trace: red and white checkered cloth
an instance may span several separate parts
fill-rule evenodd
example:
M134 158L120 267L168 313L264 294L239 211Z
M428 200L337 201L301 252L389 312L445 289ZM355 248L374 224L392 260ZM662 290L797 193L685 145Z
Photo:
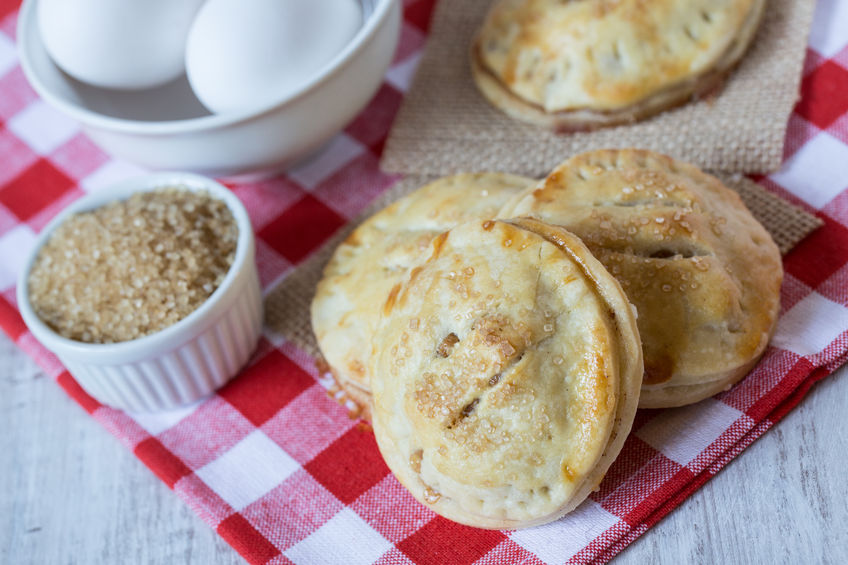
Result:
M629 440L601 486L578 510L553 524L515 532L482 531L448 522L415 501L387 471L369 428L348 418L346 410L329 398L309 356L267 330L252 364L236 379L207 401L168 413L134 416L102 406L85 393L56 360L27 331L16 309L14 286L21 263L42 226L76 197L141 171L105 155L80 133L78 125L40 100L26 83L15 53L16 0L0 0L0 326L83 407L109 430L250 563L521 563L605 562L667 514L795 406L813 383L832 372L848 359L848 0L820 0L809 45L800 101L789 123L783 169L758 181L772 191L818 215L826 224L786 256L781 319L771 347L753 373L732 390L688 408L639 412ZM424 44L433 0L406 0L403 32L398 53L382 87L367 109L313 161L273 180L231 187L248 209L258 235L257 257L262 284L269 290L396 179L378 171L378 156Z

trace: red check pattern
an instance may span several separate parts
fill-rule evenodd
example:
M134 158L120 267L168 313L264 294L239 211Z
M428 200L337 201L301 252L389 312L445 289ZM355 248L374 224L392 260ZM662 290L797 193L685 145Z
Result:
M103 406L84 392L62 366L32 338L18 315L14 295L15 278L38 229L73 198L139 171L102 153L80 133L78 126L39 100L22 77L14 47L17 1L0 1L0 325L20 347L34 357L68 394L133 452L188 505L251 563L603 563L665 516L796 405L812 385L846 362L848 353L848 0L821 0L810 41L800 101L788 126L784 165L779 173L756 179L772 191L818 215L826 224L787 255L782 315L772 346L752 374L732 390L696 405L676 410L641 411L624 449L597 492L576 511L554 524L515 532L484 531L453 524L416 502L393 478L380 457L370 427L352 420L326 393L327 383L316 373L312 358L268 331L250 365L214 397L176 411L150 415L130 415ZM375 100L316 159L274 179L230 187L247 206L258 235L258 260L263 286L269 290L395 180L377 169L379 154L425 42L433 0L406 0L403 34L396 58Z

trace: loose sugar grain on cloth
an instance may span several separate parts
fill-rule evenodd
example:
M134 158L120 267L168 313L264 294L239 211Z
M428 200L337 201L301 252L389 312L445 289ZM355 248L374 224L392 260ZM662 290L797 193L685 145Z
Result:
M704 169L748 173L767 173L780 167L786 124L797 98L806 42L814 9L813 0L770 0L754 42L719 94L663 113L644 122L589 132L559 134L514 120L489 104L478 91L471 77L469 58L471 42L489 7L492 0L466 0L462 2L441 1L436 7L427 44L414 80L391 131L381 166L391 172L443 175L463 171L501 170L528 176L542 176L567 156L594 149L636 147L663 152Z
M155 414L128 414L102 405L83 391L57 359L40 346L24 326L15 304L15 280L38 231L61 209L81 194L142 171L102 154L80 131L79 126L40 101L24 80L14 54L15 4L0 5L0 325L16 344L35 359L54 380L250 563L502 563L600 563L608 560L661 519L795 406L814 382L836 370L848 355L848 97L838 95L848 83L848 31L838 27L837 4L822 2L813 30L802 82L802 99L791 116L780 171L758 180L751 194L739 188L752 210L779 242L798 242L784 256L783 310L773 342L755 371L730 391L681 410L641 411L622 452L597 491L571 515L546 526L511 532L475 530L446 521L415 501L390 474L378 452L372 431L326 393L331 383L319 373L305 323L310 291L333 245L327 243L351 228L358 218L429 180L409 177L400 182L378 170L378 157L424 40L432 2L408 0L399 52L384 84L368 108L316 158L281 177L230 186L249 211L257 236L257 258L269 321L253 359L237 378L205 401L177 410ZM806 217L784 207L786 199L824 223L799 243ZM507 162L491 168L509 171ZM557 152L555 162L569 155Z

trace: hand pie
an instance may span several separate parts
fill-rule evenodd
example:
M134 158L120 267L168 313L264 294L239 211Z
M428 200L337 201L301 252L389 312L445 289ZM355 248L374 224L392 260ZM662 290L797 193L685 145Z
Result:
M737 64L756 33L766 0L497 0L473 43L471 59L474 79L484 96L495 106L517 119L564 131L587 129L636 121L714 90Z
M576 507L600 481L621 448L634 419L642 373L641 349L633 310L620 286L578 239L565 230L528 219L465 223L433 239L426 258L393 287L383 305L372 358L373 424L380 451L396 477L419 501L451 520L482 528L521 528L552 521Z
M639 407L649 408L679 406L695 402L726 389L746 375L763 353L775 327L780 303L779 294L783 274L780 255L768 232L753 218L736 193L716 179L692 166L655 153L636 150L603 150L580 154L560 165L544 180L504 206L500 217L527 216L564 227L577 235L620 283L638 312L638 325L644 350L645 373Z
M507 200L532 183L533 179L498 173L462 174L440 179L414 192L377 213L362 224L339 246L325 269L311 306L312 325L320 348L337 381L353 400L366 410L370 394L366 366L380 309L391 289L435 235L465 221L491 219Z

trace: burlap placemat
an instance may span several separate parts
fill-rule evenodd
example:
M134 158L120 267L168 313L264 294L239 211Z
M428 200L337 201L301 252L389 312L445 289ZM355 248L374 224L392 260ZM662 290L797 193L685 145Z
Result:
M396 119L380 165L390 172L442 175L466 171L496 170L540 177L570 155L593 149L633 147L655 150L710 170L752 173L771 172L780 166L786 124L798 96L805 49L814 9L814 0L769 0L761 27L748 53L718 96L677 108L640 123L585 133L558 134L513 120L489 105L478 92L469 71L469 45L492 0L441 1L435 10L428 43L413 82Z
M385 206L433 180L436 176L408 176L381 195L358 217L339 230L323 247L295 269L276 287L267 294L265 301L266 324L274 331L313 357L319 357L320 353L311 328L310 307L316 286L321 277L323 269L337 246L362 221ZM738 191L743 200L753 214L771 234L782 253L786 253L806 236L822 224L820 219L768 192L759 185L741 175L719 175L728 186Z

